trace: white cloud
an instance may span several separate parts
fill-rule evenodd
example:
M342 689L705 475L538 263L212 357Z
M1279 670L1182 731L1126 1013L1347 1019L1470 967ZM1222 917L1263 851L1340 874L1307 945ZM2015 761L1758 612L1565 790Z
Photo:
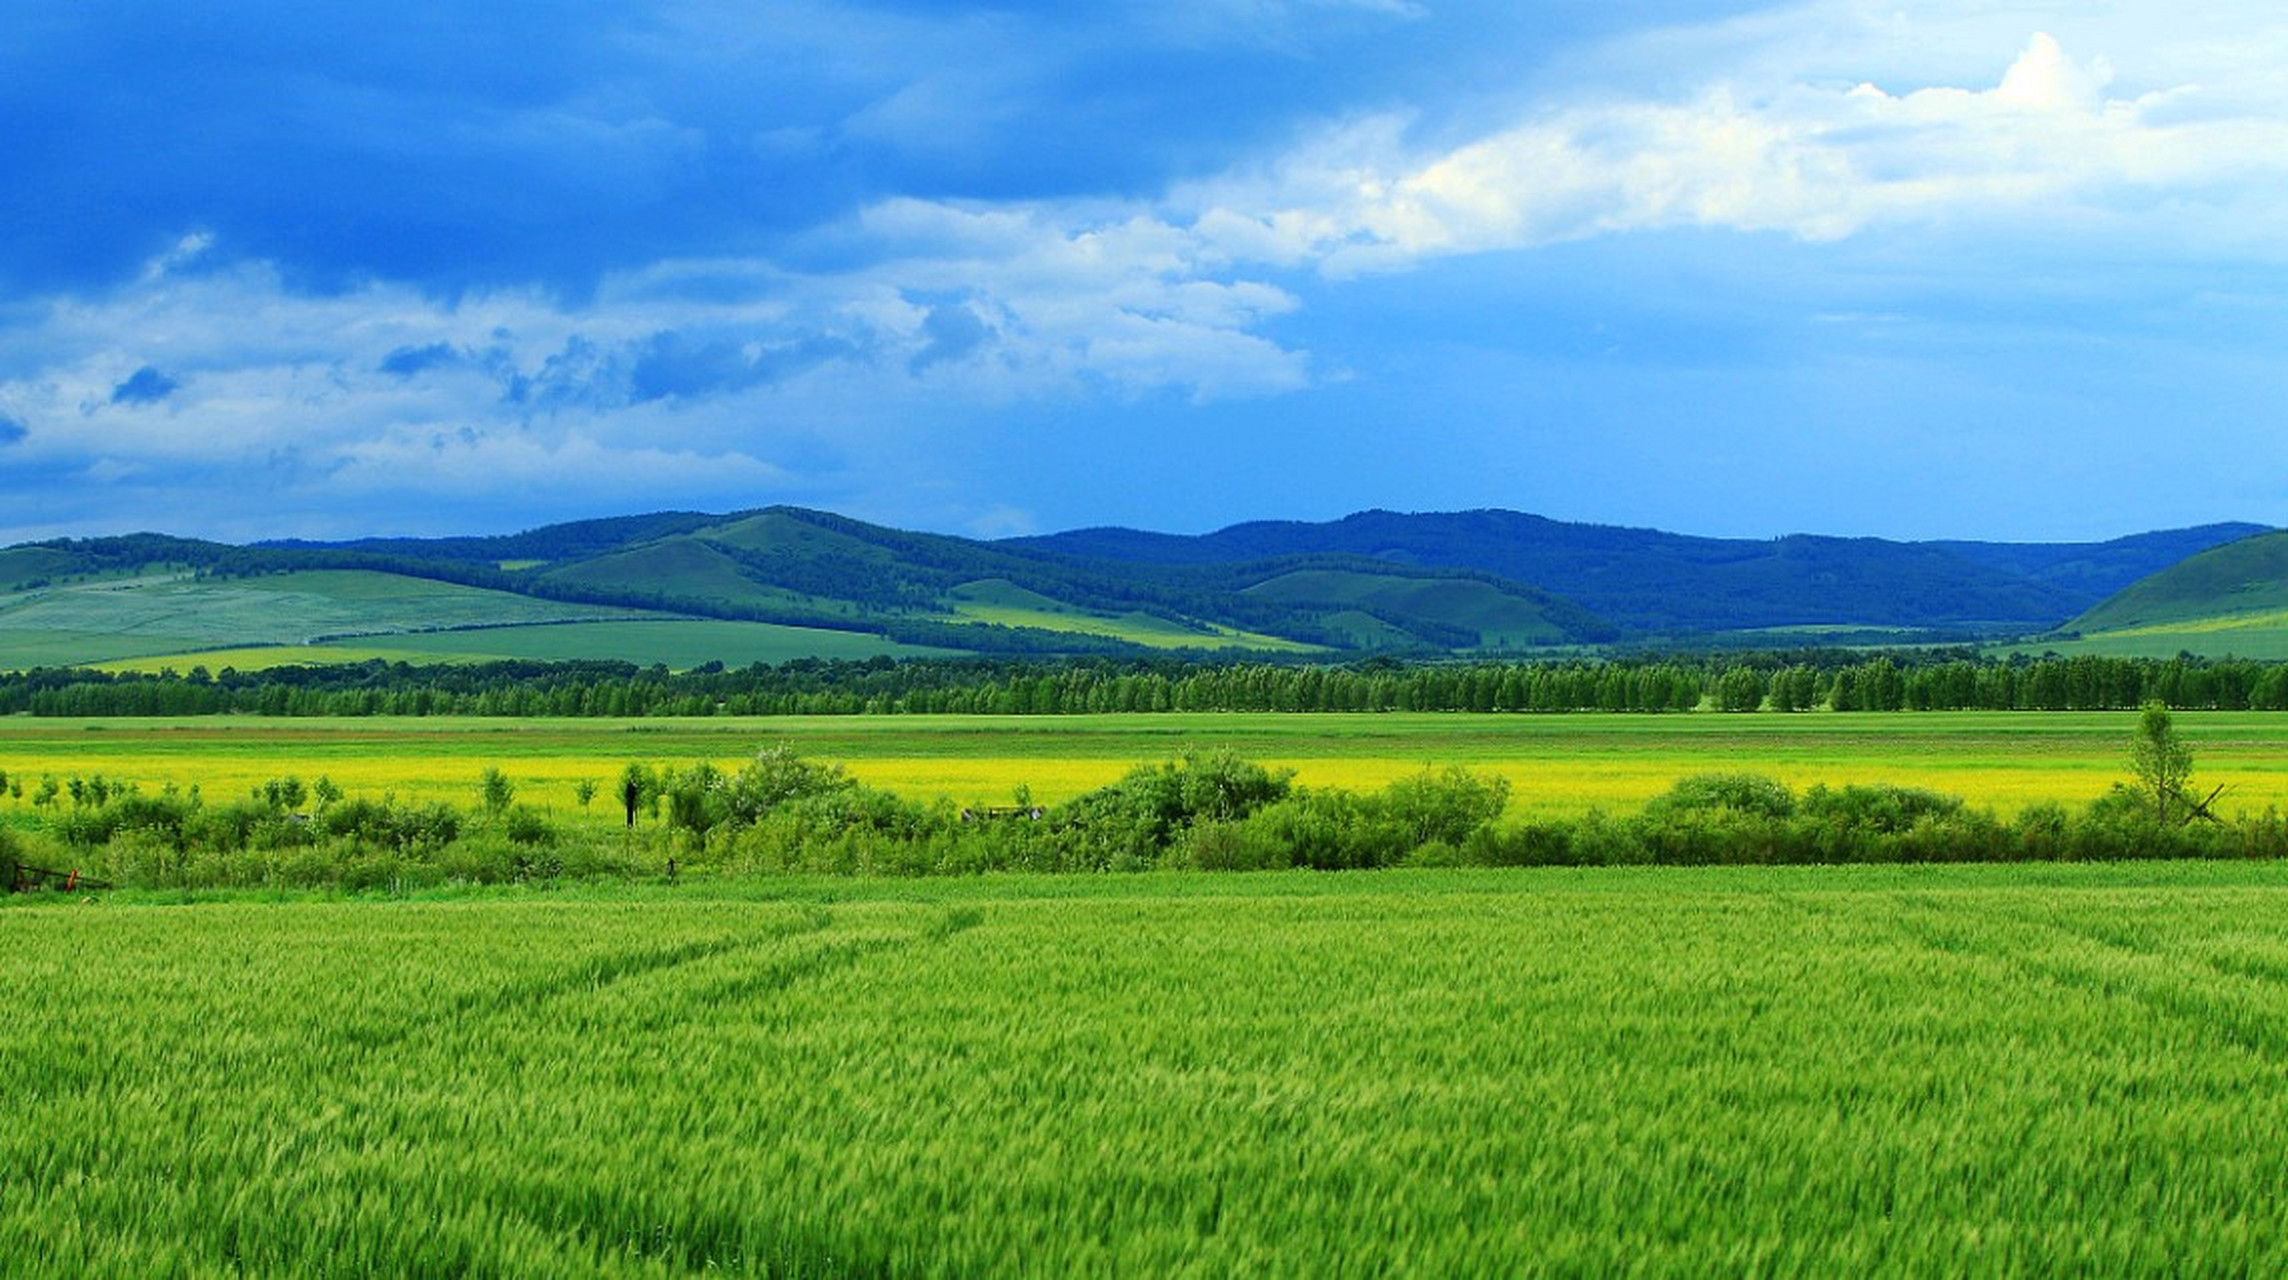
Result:
M1204 184L1191 192L1193 232L1230 258L1279 265L1315 262L1332 275L1399 268L1424 257L1529 248L1602 235L1688 227L1782 233L1814 241L1840 238L1877 224L1938 223L2114 212L2189 193L2251 195L2253 216L2273 210L2288 169L2288 116L2235 77L2226 91L2190 81L2125 97L2107 96L2118 72L2101 54L2078 59L2049 34L2035 31L1987 88L1932 86L1893 92L1873 81L1741 83L1718 77L1684 100L1603 101L1541 111L1522 122L1432 155L1407 150L1404 119L1387 117L1347 123L1262 174Z

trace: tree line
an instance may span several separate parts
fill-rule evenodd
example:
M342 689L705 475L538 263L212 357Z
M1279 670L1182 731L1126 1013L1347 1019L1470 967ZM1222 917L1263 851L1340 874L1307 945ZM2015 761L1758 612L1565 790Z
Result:
M1214 664L1167 659L1065 659L798 660L730 669L717 664L682 671L598 661L417 665L379 662L252 671L125 673L53 667L0 674L0 713L51 716L180 716L184 715L630 717L658 716L923 714L1017 715L1182 712L1683 712L2130 710L2152 701L2179 710L2288 710L2288 664L2192 658L2048 657L2012 660L1908 652L1878 656L1812 650L1782 655L1657 656L1589 661L1405 663L1381 658L1341 665L1268 661Z

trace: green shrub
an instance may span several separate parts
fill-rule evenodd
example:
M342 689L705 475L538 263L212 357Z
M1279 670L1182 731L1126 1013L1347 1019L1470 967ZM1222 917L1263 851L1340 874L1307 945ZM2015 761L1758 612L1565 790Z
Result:
M1419 846L1436 843L1458 848L1466 843L1475 832L1496 820L1507 806L1510 788L1508 780L1497 775L1476 775L1456 765L1442 770L1429 770L1391 782L1379 796L1382 816L1400 828L1411 852Z
M1188 753L1178 762L1138 766L1112 784L1075 798L1055 814L1054 829L1070 834L1073 858L1082 869L1129 869L1154 865L1167 853L1182 832L1200 822L1237 822L1287 797L1292 771L1274 771L1224 750L1210 754Z
M1801 811L1806 817L1847 827L1890 834L1903 833L1926 819L1951 817L1962 811L1964 803L1961 798L1925 789L1884 784L1854 784L1832 789L1823 785L1815 786L1802 798Z
M1234 871L1278 869L1294 865L1293 855L1286 846L1265 836L1262 830L1242 822L1212 821L1195 825L1186 832L1179 843L1174 860L1177 865L1202 871Z
M1768 818L1785 818L1796 812L1796 798L1783 783L1762 775L1738 772L1696 774L1679 779L1669 790L1646 804L1646 813L1657 816L1671 813L1728 810Z
M541 812L528 806L516 806L508 811L503 824L503 832L512 844L530 847L554 847L559 841L559 833Z

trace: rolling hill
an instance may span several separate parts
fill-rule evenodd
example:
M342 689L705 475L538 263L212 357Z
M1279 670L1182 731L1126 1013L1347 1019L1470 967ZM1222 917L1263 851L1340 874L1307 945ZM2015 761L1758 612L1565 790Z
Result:
M2061 631L2075 637L2058 648L2112 654L2166 656L2180 651L2265 658L2288 658L2288 531L2268 533L2208 549L2134 583L2065 624Z
M993 542L893 529L818 511L775 507L720 515L678 512L578 522L500 536L229 545L151 535L41 542L0 550L0 666L167 660L186 666L210 654L244 665L331 652L421 660L562 656L673 664L940 653L1488 653L1735 635L1752 644L1802 643L1847 628L1908 638L2045 631L2086 610L2081 627L2129 625L2158 586L2129 583L2187 556L2178 617L2212 616L2217 583L2272 581L2261 553L2285 534L2223 544L2256 526L2221 525L2089 544L1908 543L1805 536L1750 542L1570 523L1501 510L1425 515L1370 511L1329 523L1259 522L1193 538L1108 528ZM2128 614L2092 610L2113 590ZM2274 597L2244 590L2245 615Z
M10 666L147 660L258 662L265 647L307 661L316 649L411 660L551 656L690 661L703 644L720 646L722 661L962 652L1043 653L1438 651L1585 643L1613 637L1614 629L1574 604L1486 575L1324 555L1245 565L1151 566L1103 564L946 536L895 530L815 511L775 508L707 518L682 513L575 524L502 537L229 546L150 536L41 543L0 551L0 662Z

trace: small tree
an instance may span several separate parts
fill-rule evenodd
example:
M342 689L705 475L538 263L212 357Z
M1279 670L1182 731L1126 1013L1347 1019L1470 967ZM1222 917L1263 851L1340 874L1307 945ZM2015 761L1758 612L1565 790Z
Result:
M649 765L631 761L624 768L618 781L617 794L625 810L626 824L630 829L635 826L639 809L658 792L658 777Z
M2164 704L2153 700L2143 705L2137 731L2130 744L2130 765L2137 782L2136 794L2150 809L2157 823L2183 822L2206 807L2191 800L2185 790L2190 781L2193 760L2191 750L2174 728L2172 717Z
M488 813L497 817L508 809L514 797L514 787L506 775L497 767L487 767L482 775L481 784L483 805Z
M590 805L598 791L598 783L593 778L582 778L574 784L574 794L578 804L584 809Z

